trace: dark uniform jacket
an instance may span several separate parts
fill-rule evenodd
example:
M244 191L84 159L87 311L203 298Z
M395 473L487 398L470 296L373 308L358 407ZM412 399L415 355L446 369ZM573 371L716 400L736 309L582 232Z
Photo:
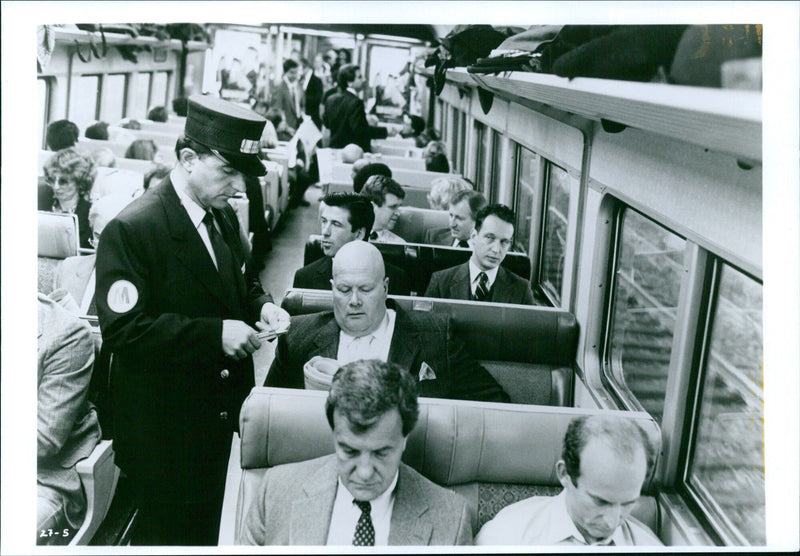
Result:
M299 288L325 290L332 291L332 257L324 256L319 259L307 265L296 271L293 283L293 288ZM393 265L385 264L386 277L389 277L389 286L388 293L392 295L401 295L405 296L410 295L410 287L407 275L404 270Z
M156 496L184 501L203 501L208 491L224 484L232 431L237 428L239 408L255 382L251 357L236 362L224 356L221 344L222 319L240 319L253 326L264 302L272 300L254 280L248 286L240 270L235 273L235 287L225 289L209 254L168 177L132 203L105 227L97 254L96 300L104 345L113 350L112 388L115 432L114 445L117 465L151 485ZM245 256L239 237L238 222L232 210L216 211L223 238L233 254L235 270L241 269Z
M323 81L312 72L305 90L305 112L310 116L317 127L321 128L321 121L319 111L323 93Z
M448 317L424 312L407 313L401 309L393 307L396 312L396 320L388 357L388 361L399 365L413 374L418 381L419 396L455 399L508 402L509 397L489 373L468 352L464 343L454 335L452 324ZM316 355L333 359L337 359L340 329L331 311L292 317L289 332L279 338L274 360L266 378L264 386L295 388L304 388L303 365Z
M357 144L366 152L371 152L370 139L379 139L387 137L387 128L369 126L367 121L363 102L355 95L349 91L339 89L325 99L323 120L325 125L330 131L330 138L329 147L334 148L342 148L351 143Z
M467 263L433 273L428 287L425 293L425 297L468 300L472 299L468 261ZM489 293L488 302L534 305L533 297L529 282L511 272L500 267L495 280Z

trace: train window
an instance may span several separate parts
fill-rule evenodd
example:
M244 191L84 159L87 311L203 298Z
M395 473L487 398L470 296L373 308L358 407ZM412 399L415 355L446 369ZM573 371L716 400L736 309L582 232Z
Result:
M614 266L612 278L609 325L604 356L605 366L605 378L609 380L613 390L628 390L639 404L660 423L663 413L672 342L675 330L676 312L682 280L685 240L631 209L623 207L618 218Z
M467 116L465 112L459 111L458 126L458 156L457 168L459 172L466 175L466 161L467 137Z
M37 94L39 109L39 142L40 148L44 148L44 136L47 122L50 120L49 113L51 91L52 87L50 79L46 78L37 78Z
M515 250L525 253L530 255L532 223L537 188L539 184L539 174L540 160L539 155L523 147L518 147L518 163L515 211L516 220L515 227Z
M126 74L109 74L104 77L103 84L103 100L100 119L109 122L114 122L125 117L126 82L127 78Z
M486 188L484 192L489 202L493 203L497 202L500 184L499 181L499 174L501 166L500 158L500 134L491 128L491 163Z
M160 106L166 106L168 97L167 94L169 79L169 72L159 71L161 72L155 72L153 76L153 81L150 99L149 108Z
M459 142L461 139L459 132L459 112L457 108L452 107L449 116L449 140L451 167L451 172L458 172L459 164L458 158L459 148Z
M546 294L556 306L560 305L566 249L570 195L570 178L566 170L548 162L546 171L544 212L542 222L542 241L539 270L539 283Z
M141 72L136 75L136 80L134 101L135 111L132 117L141 119L145 119L147 115L149 103L150 86L152 78L152 73L148 72Z
M98 112L100 89L100 75L82 75L72 80L72 84L69 114L68 118L77 124L81 129L85 129L86 125L98 119Z
M475 139L474 144L475 151L474 158L474 164L472 177L476 185L477 189L485 193L485 178L486 162L488 151L488 142L489 136L487 126L475 120L474 127L474 135Z
M688 471L688 486L705 509L704 514L717 517L722 527L733 536L736 544L766 544L765 523L765 487L763 441L763 387L762 285L727 265L721 264L707 347L704 354L704 368L700 384L693 452Z

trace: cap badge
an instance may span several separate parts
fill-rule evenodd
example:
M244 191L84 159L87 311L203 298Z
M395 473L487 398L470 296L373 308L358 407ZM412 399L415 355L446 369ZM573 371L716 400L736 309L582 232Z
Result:
M259 141L252 140L248 139L243 139L240 146L240 152L247 154L259 154Z

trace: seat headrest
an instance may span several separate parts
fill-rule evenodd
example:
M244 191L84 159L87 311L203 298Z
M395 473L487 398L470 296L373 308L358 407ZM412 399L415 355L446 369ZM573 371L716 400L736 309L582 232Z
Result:
M78 220L76 214L62 213L54 213L43 211L38 211L38 256L57 259L64 259L78 254L79 243Z
M418 297L388 296L396 306L407 312L421 311L449 316L457 333L468 346L480 346L480 352L473 354L481 360L506 361L561 366L570 366L574 360L577 347L578 333L577 321L572 313L561 309L545 307ZM291 316L333 310L332 292L319 290L288 289L281 305Z
M632 419L647 433L654 446L660 446L660 430L652 417L647 413L447 400L419 398L420 418L408 441L402 460L439 485L455 485L478 481L559 486L554 467L560 457L563 437L569 423L574 417L599 413L614 414ZM244 402L240 415L241 447L241 468L246 469L261 468L307 460L333 453L332 433L325 415L326 392L275 388L255 387ZM653 472L645 483L645 492L651 487Z

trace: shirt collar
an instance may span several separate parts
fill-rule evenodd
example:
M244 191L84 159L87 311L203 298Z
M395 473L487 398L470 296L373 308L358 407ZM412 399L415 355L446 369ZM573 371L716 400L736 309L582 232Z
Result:
M367 336L378 337L382 336L387 333L390 325L390 321L394 316L394 311L391 309L386 309L384 317L376 330L368 334L361 336L354 336L347 334L344 330L340 330L341 336L340 342L344 340L349 342L361 337ZM390 317L390 312L392 313Z
M170 178L181 203L187 212L195 228L198 228L202 222L206 214L206 210L197 203L187 194L186 189L188 183L183 176L174 171L170 174Z
M353 95L358 96L356 90L351 87L348 87L347 90L348 91L353 94Z
M376 498L370 501L371 513L374 516L386 513L393 503L394 493L399 477L399 468L395 474L393 479L388 488ZM355 499L346 489L346 487L339 478L338 483L339 488L344 489L348 494L349 499L354 503Z
M573 538L585 545L598 546L608 545L612 540L616 546L625 546L621 524L610 537L597 542L589 543L575 525L566 507L566 490L562 490L560 494L553 498L553 503L550 514L551 518L549 522L552 526L548 536L544 544L551 545L555 545L562 541Z
M472 257L470 257L469 262L470 284L474 284L480 272L485 272L488 278L488 288L491 288L496 278L498 271L499 266L494 268L490 270L484 271L479 268L474 262Z

